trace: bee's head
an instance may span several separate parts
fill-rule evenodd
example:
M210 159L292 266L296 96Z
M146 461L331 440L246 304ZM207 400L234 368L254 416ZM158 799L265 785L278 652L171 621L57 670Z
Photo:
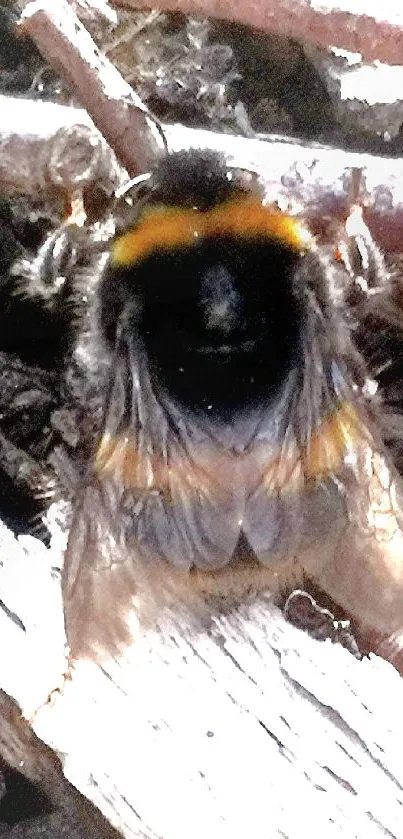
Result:
M123 329L135 341L140 341L147 354L154 382L168 391L171 396L196 406L212 409L260 399L263 392L270 399L285 379L294 360L300 358L304 316L304 294L300 287L300 267L311 258L312 241L296 220L262 204L261 196L238 185L217 155L193 154L172 155L157 172L154 187L136 223L114 241L109 264L101 288L101 326L108 343L115 345L117 333Z

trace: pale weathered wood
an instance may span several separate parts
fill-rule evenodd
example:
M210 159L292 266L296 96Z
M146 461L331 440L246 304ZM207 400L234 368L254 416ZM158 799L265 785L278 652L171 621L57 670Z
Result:
M160 837L164 839L262 837L340 836L363 839L384 836L401 837L403 789L403 727L402 723L403 683L392 666L373 656L360 662L339 646L316 642L285 622L267 596L240 606L227 615L215 613L203 627L186 613L161 616L161 630L144 634L122 660L108 663L103 670L93 664L79 662L61 694L32 716L51 687L57 684L63 669L63 639L58 576L50 570L60 562L61 544L56 540L49 551L32 539L15 540L3 526L0 532L0 585L3 603L23 621L25 632L0 610L0 683L32 718L35 731L60 754L67 778L96 804L125 837Z

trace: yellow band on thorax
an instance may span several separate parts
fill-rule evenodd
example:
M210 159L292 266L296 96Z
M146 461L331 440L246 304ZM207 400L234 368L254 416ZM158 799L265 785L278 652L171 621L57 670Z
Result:
M312 246L312 238L310 234L296 218L286 215L276 208L263 206L255 196L239 197L206 211L176 207L153 207L145 211L138 225L120 236L112 246L111 257L112 264L118 267L128 267L154 253L175 249L195 246L204 239L228 236L244 240L261 239L269 241L276 241L297 251L309 250Z

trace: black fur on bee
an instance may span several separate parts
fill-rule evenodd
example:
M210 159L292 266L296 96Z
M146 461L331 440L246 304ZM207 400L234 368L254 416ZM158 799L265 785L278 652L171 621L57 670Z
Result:
M131 639L127 618L156 604L157 612L173 595L229 598L280 584L306 571L343 605L386 631L395 631L403 616L401 591L391 581L380 587L385 565L378 526L369 515L377 492L393 499L393 516L399 531L399 480L386 447L385 407L375 380L381 364L382 336L388 328L401 343L400 324L391 324L392 286L378 251L366 233L348 239L342 261L318 245L302 222L266 204L254 185L249 189L216 153L194 152L168 156L152 174L132 224L113 241L107 265L95 291L92 314L93 348L106 375L103 421L99 439L76 501L63 572L63 591L67 636L73 657L115 652Z

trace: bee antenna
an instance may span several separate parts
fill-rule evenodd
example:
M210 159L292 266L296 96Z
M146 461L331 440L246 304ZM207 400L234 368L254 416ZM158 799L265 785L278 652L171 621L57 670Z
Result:
M125 195L132 189L137 186L145 182L151 178L152 174L151 172L147 172L138 175L126 182L125 184L115 191L115 198L119 199Z

